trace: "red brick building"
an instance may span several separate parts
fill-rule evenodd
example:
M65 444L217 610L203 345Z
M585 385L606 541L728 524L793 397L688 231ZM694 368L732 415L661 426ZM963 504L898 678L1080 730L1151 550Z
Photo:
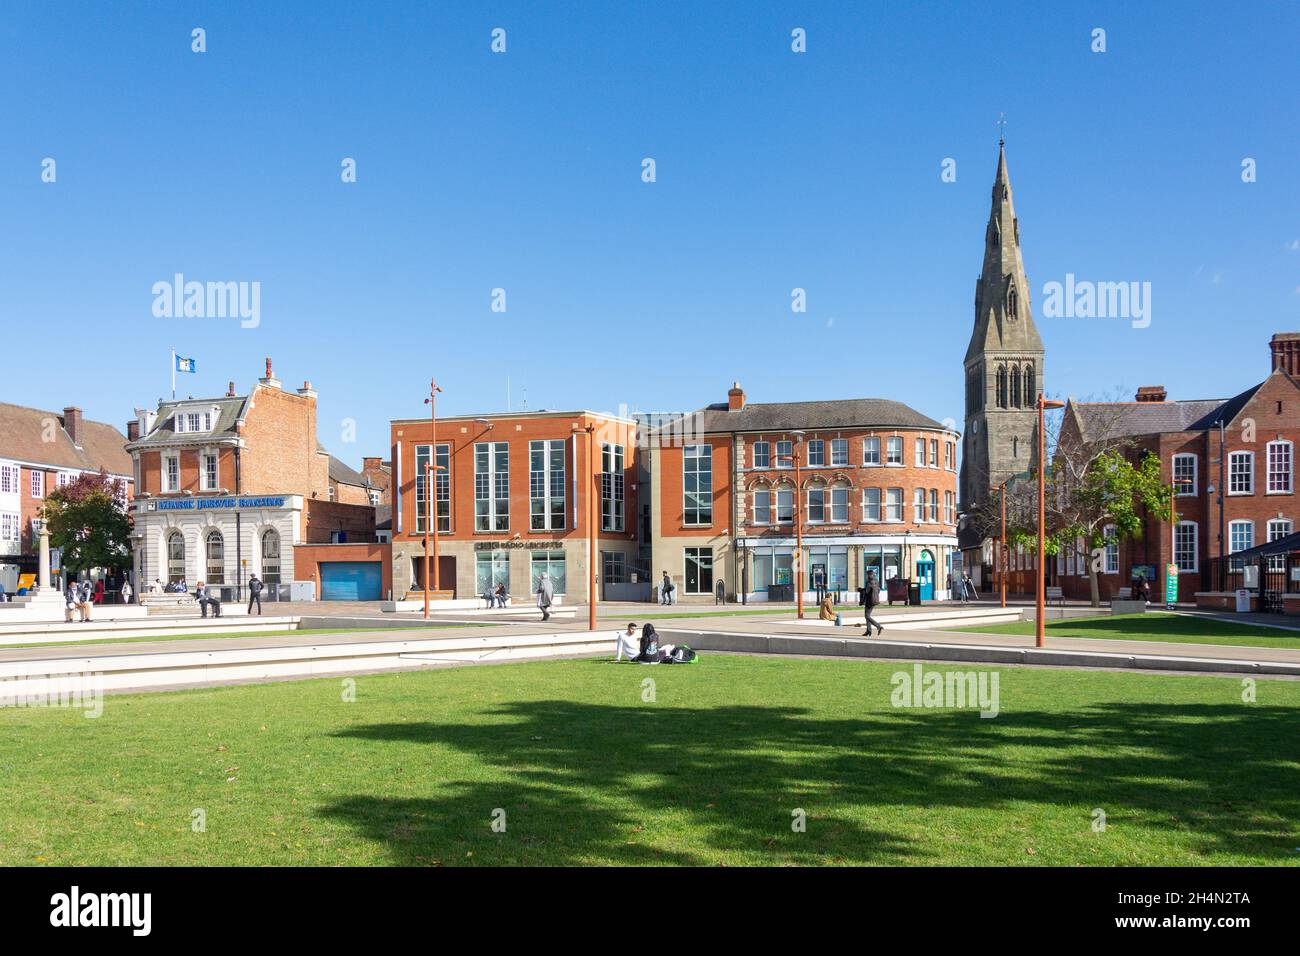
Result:
M1094 436L1099 430L1131 442L1128 454L1136 460L1149 451L1160 458L1162 480L1178 488L1174 500L1177 531L1169 522L1148 518L1142 537L1105 548L1100 584L1102 599L1109 599L1122 587L1130 587L1136 574L1153 576L1152 599L1164 599L1164 566L1172 560L1178 565L1178 600L1190 603L1198 592L1224 589L1225 581L1210 579L1211 560L1289 535L1300 517L1296 504L1295 450L1300 438L1300 333L1278 333L1271 338L1269 374L1264 380L1229 399L1169 400L1163 386L1140 387L1132 403L1068 403L1062 428L1062 441ZM1079 558L1058 558L1054 572L1067 597L1087 598L1090 590L1086 564ZM1240 583L1228 580L1228 590Z
M125 451L126 437L113 425L85 419L80 408L70 405L61 413L0 402L0 570L0 584L12 593L20 575L37 573L39 520L47 495L85 473L103 473L124 483L124 507L133 490L131 456Z

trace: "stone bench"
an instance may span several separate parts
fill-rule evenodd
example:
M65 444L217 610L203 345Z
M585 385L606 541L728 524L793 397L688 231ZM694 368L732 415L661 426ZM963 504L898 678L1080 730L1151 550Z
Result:
M1110 602L1112 614L1132 614L1145 613L1147 606L1145 601L1117 598Z

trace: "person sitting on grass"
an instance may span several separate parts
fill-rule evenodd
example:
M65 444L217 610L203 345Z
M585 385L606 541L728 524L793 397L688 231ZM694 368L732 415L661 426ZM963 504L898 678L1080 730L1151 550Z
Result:
M616 633L616 662L621 662L625 655L629 662L634 661L640 652L640 644L636 632L637 624L629 622L625 630Z

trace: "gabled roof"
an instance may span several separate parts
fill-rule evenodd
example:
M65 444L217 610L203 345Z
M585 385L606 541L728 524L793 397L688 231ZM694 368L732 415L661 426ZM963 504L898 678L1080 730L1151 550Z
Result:
M1070 402L1084 440L1088 441L1103 437L1120 438L1188 431L1205 431L1215 427L1221 421L1229 425L1265 383L1259 383L1228 399L1215 399L1149 402Z
M132 448L186 442L200 442L234 438L238 435L236 424L244 415L248 396L223 396L219 398L201 398L163 401L158 405L155 427L131 445ZM214 407L218 409L216 421L209 432L176 432L174 416L177 409L198 410Z
M689 424L691 429L711 434L737 432L779 432L797 429L816 430L843 428L915 428L947 430L944 425L897 401L873 398L774 403L750 403L732 412L725 403L712 405L683 417L693 419ZM673 423L664 421L659 427L670 428Z
M126 437L112 425L83 418L81 422L81 447L75 446L65 429L62 413L0 402L0 457L63 469L98 472L102 469L111 474L129 476L133 474L132 458L124 449ZM58 429L53 431L53 441L44 441L51 434L46 424L52 419L59 423Z
M340 483L362 487L367 487L367 477L351 468L335 456L330 455L328 471L330 480Z

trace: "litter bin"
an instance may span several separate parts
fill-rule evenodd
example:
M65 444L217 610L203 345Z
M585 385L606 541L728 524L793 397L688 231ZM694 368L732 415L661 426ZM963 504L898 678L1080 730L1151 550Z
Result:
M774 584L767 587L768 602L792 602L794 599L794 584Z
M907 604L911 606L920 606L921 602L920 591L920 587L919 583L912 583L908 585L907 594Z
M896 577L888 579L886 590L888 603L892 605L896 600L907 603L908 599L909 588L911 583L910 579Z
M1248 613L1251 611L1250 598L1251 593L1248 589L1243 588L1235 590L1235 609L1237 613Z

